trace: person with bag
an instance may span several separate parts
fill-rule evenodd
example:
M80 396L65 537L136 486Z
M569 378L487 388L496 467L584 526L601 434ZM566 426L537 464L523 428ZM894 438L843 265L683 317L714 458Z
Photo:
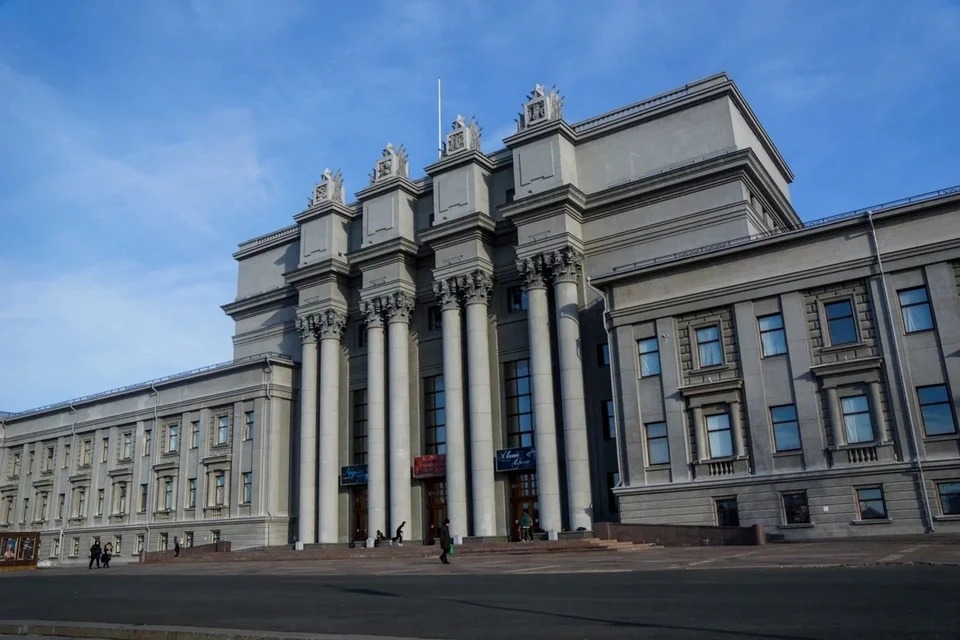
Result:
M449 526L450 522L449 519L445 519L439 530L439 539L442 552L440 556L440 561L444 564L450 564L447 558L448 554L452 554L453 550L452 539L450 533Z
M102 550L99 538L95 538L94 543L90 549L90 556L89 569L92 569L95 561L99 570L101 564L101 554Z

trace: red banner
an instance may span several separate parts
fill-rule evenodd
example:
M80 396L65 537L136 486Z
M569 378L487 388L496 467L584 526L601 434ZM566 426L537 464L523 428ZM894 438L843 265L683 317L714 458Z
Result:
M413 478L429 478L446 476L445 454L436 454L417 457L413 459Z

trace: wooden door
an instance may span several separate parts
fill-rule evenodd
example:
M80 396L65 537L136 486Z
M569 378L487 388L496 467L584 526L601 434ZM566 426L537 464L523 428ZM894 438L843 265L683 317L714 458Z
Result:
M358 543L366 541L368 537L368 492L366 486L357 486L352 489L353 504L352 541Z
M426 493L426 510L424 539L427 545L433 544L437 537L440 527L447 516L446 495L445 478L435 478L425 481Z
M516 540L520 540L520 518L526 508L533 521L532 532L540 531L539 520L539 508L536 476L535 472L512 474L510 480L510 528L509 535Z

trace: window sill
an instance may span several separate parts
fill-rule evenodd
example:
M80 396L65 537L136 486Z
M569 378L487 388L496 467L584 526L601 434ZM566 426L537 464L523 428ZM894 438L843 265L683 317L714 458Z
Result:
M820 353L830 353L854 349L864 348L869 346L866 342L860 341L847 343L837 345L833 345L825 346L820 348Z
M671 464L668 462L663 463L646 466L644 470L651 471L659 471L668 470L671 468Z
M890 524L893 522L892 519L887 518L883 519L877 518L879 519L857 520L851 521L850 524L859 526L864 525L879 525Z
M932 517L934 520L940 522L954 522L952 521L960 522L960 514L949 514L947 515L941 515Z
M176 456L180 453L179 449L177 449L168 451L162 453L162 457L174 457Z
M923 443L947 442L954 441L960 439L960 434L954 433L950 434L940 434L932 436L923 436Z
M777 525L777 529L806 529L815 527L815 523L798 523L796 524L781 524Z
M704 367L698 367L691 370L690 373L698 375L734 370L734 365L727 363L718 365L712 365Z
M792 457L799 456L803 455L803 451L801 447L797 449L778 451L773 452L772 455L774 457Z

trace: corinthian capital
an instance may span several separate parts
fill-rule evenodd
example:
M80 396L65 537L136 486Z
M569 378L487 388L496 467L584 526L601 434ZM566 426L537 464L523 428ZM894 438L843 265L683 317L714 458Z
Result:
M408 323L412 314L414 306L414 298L403 292L398 292L384 296L384 306L389 322L401 322Z
M543 288L546 286L547 275L546 271L547 267L542 253L530 257L516 260L516 264L517 270L524 279L524 285L526 289Z
M478 270L466 275L460 276L459 280L459 284L467 303L488 303L493 286L493 280L491 276L483 271Z
M459 296L460 290L456 277L450 277L433 283L433 289L436 296L441 301L441 307L445 309L455 308L459 308Z
M371 327L382 327L384 314L383 301L379 298L375 298L370 300L360 301L359 308L361 313L368 328Z
M296 318L296 326L300 334L302 342L316 342L318 336L319 324L319 319L316 313Z
M548 253L544 256L544 260L550 268L555 282L577 282L583 265L583 254L569 247L568 247Z
M346 323L346 315L333 310L327 310L320 313L320 321L319 334L321 338L331 338L339 340L342 336Z

